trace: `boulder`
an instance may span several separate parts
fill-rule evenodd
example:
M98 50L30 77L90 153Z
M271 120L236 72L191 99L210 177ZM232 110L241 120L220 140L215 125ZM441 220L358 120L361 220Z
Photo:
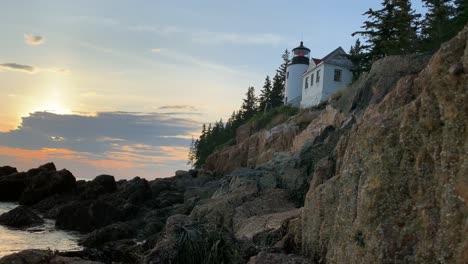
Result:
M104 194L111 193L115 192L117 189L117 185L114 176L108 175L100 175L96 177L91 181L87 182L84 184L83 191L81 194L82 197L86 199L94 199Z
M252 240L256 238L256 242L263 245L268 244L273 244L280 240L283 236L283 227L292 218L298 217L299 213L299 209L296 209L294 203L289 201L287 192L280 189L273 189L261 194L253 200L245 203L236 208L233 218L233 231L237 239L244 240ZM265 242L263 238L270 240ZM268 237L269 233L273 236Z
M15 208L4 214L0 215L0 224L11 227L18 228L23 228L36 226L40 225L44 223L43 219L36 214L30 210L23 206L20 206Z
M23 173L16 173L6 176L0 177L0 201L18 201L20 198L23 192L27 186L30 180L30 176L26 173L22 172Z
M75 192L76 188L76 180L72 173L65 169L59 171L48 171L44 170L38 173L31 178L30 182L27 187L22 194L20 200L20 204L31 205L37 203L43 199L49 196L56 194L70 194Z
M62 229L79 231L84 233L92 231L105 226L119 221L122 217L122 211L108 203L103 201L91 201L76 201L64 206L57 214L56 227Z
M117 194L118 198L125 200L129 203L134 204L140 204L142 203L151 197L152 193L150 186L147 180L137 177L120 185L118 189Z
M37 168L34 168L27 171L27 174L31 176L34 176L43 173L51 172L55 172L56 171L56 167L54 163L47 163L42 165Z
M102 247L106 243L116 241L118 240L130 238L136 235L136 227L133 223L125 222L120 222L122 223L117 223L109 225L94 231L86 236L85 238L80 241L80 244L86 247L91 248L98 248Z
M142 263L144 256L144 252L142 252L142 248L139 244L135 239L119 239L121 240L111 241L103 245L101 249L104 255L111 259L113 263Z
M48 250L27 249L19 252L8 255L0 259L0 264L49 264L51 260L54 256L52 251Z
M68 195L60 195L56 194L51 196L50 196L31 206L32 209L36 210L42 214L43 214L45 218L54 219L56 219L58 213L62 207L71 202L76 200L77 198L74 194Z
M275 188L277 185L276 179L273 174L267 171L256 170L252 169L244 168L240 168L227 175L224 179L220 181L221 185L219 189L214 193L212 198L216 198L225 195L233 193L255 193L263 190Z
M174 261L176 261L179 251L178 244L179 246L179 233L183 227L188 226L192 224L192 220L188 216L182 215L175 215L168 218L166 224L164 233L162 238L145 258L144 263L150 264L163 263L178 263ZM196 237L195 239L202 239L200 236L200 238ZM185 252L185 254L190 254L189 252Z
M2 166L4 167L0 167L0 177L10 175L16 173L18 173L17 169L13 167L7 166Z
M175 183L173 179L156 179L150 183L150 187L152 192L153 197L157 197L161 192L166 191L172 191L177 189Z

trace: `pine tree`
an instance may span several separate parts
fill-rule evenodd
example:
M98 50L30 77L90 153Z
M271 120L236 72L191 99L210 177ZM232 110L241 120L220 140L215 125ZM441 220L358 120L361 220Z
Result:
M454 17L451 24L453 25L454 34L453 35L457 33L461 30L462 30L465 25L467 25L468 21L468 4L467 0L455 0L454 3L455 8L455 12Z
M261 91L261 93L259 99L259 110L260 112L265 110L266 105L271 104L271 98L272 86L271 81L269 76L266 76L264 85Z
M246 92L246 97L243 101L242 108L241 106L242 119L247 121L248 120L254 116L257 112L258 108L257 101L258 101L255 95L255 91L254 87L249 87L247 93Z
M357 39L354 45L350 49L348 57L352 61L355 66L354 67L351 71L353 72L353 79L355 80L359 77L362 72L368 71L370 70L370 66L369 55L361 44L360 39Z
M285 87L286 78L287 72L287 66L289 65L290 61L290 53L287 48L282 55L283 62L279 67L277 71L281 78L283 87Z
M392 55L407 54L415 51L418 40L417 35L419 15L412 9L409 0L384 0L382 3L382 9L377 10L370 9L363 14L368 16L369 21L365 21L362 27L365 30L355 32L351 35L361 35L365 37L368 43L362 47L369 50L369 57L371 62L388 55Z
M196 141L192 136L191 144L189 149L188 160L187 165L194 166L197 159L196 153L198 146L198 138Z
M274 77L273 80L272 89L270 99L271 104L272 108L278 107L282 105L283 105L284 95L284 89L283 80L281 76L277 73Z
M427 13L425 14L425 18L422 24L422 36L423 38L422 49L426 51L433 51L437 50L442 43L450 39L455 33L453 27L450 23L455 14L455 9L452 4L452 0L423 0L424 5L427 9Z

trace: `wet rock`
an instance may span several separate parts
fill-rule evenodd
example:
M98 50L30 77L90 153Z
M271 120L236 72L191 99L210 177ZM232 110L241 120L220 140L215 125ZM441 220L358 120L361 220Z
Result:
M30 177L27 173L21 172L23 173L16 173L6 176L0 177L0 201L18 201L20 198L23 192L29 183Z
M56 224L58 228L83 232L89 232L94 230L119 221L122 219L122 211L106 202L98 200L99 201L75 201L61 208L57 215Z
M136 233L137 226L136 228L135 223L124 222L122 223L115 223L94 231L81 241L80 240L80 244L86 247L91 247L95 248L98 247L102 247L106 243L119 240L124 239L130 238L135 236L137 232Z
M19 206L4 214L0 215L0 224L11 227L18 228L23 228L36 226L40 225L44 223L43 219L36 214L30 210L23 206Z
M50 262L53 257L53 252L49 250L28 249L23 251L6 256L0 259L0 264L42 264L46 264L50 263Z

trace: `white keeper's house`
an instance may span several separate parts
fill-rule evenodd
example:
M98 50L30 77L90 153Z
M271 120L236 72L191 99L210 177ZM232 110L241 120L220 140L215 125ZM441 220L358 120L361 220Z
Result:
M310 58L310 49L306 48L301 41L300 46L293 49L291 61L287 68L285 90L285 104L303 108L313 106L325 101L336 91L348 86L352 81L353 75L351 71L353 64L348 58L346 52L340 47L336 49L321 59L314 58Z

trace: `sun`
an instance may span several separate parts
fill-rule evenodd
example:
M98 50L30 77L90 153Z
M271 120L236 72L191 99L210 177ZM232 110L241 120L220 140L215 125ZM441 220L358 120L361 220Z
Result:
M38 108L35 112L37 111L41 111L48 112L60 115L65 115L70 114L73 112L68 108L64 107L64 106L57 103L50 103Z

